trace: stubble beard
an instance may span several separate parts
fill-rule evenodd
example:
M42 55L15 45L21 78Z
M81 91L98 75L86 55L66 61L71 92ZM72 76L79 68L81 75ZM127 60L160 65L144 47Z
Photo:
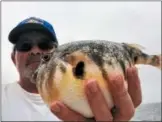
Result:
M36 69L33 69L29 67L27 67L24 71L22 75L23 75L25 79L28 79L31 83L36 84L35 80L32 78L32 76L34 73Z

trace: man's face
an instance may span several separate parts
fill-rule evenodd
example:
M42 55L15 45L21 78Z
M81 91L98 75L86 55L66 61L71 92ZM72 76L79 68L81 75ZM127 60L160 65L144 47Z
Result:
M39 32L29 32L21 35L15 46L16 51L14 55L12 55L12 59L14 63L17 68L21 78L26 78L30 79L33 73L36 69L38 66L40 62L40 58L42 54L45 54L55 50L54 42L50 40L50 38L46 35Z

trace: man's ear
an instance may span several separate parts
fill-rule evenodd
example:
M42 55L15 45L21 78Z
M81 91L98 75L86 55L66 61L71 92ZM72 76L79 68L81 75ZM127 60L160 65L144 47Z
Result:
M15 52L12 52L11 55L12 62L16 65L15 56Z

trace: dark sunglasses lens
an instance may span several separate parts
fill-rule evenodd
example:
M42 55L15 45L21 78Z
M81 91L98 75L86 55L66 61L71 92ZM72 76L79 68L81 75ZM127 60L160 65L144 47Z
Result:
M32 49L32 44L31 44L28 42L23 42L16 44L16 48L18 51L27 52L25 51L30 51L31 47Z
M54 44L52 42L46 41L48 42L45 41L38 44L38 45L41 50L48 50L54 48Z
M34 46L33 43L24 41L20 41L22 42L18 42L16 45L16 50L23 52L25 52L30 51L33 46ZM37 43L39 44L35 44L42 50L49 50L54 48L55 46L53 42L51 41L46 41L48 40L44 41L41 41Z

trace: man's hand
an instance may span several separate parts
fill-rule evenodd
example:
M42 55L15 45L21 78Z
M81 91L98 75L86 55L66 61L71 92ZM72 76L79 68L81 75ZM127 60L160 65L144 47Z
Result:
M86 85L85 89L89 103L90 106L95 117L95 120L98 121L120 121L125 120L123 121L128 121L133 117L135 110L136 107L140 104L142 100L142 96L140 82L137 71L135 67L127 69L128 89L127 91L124 86L124 82L121 76L119 75L116 76L114 73L114 75L110 77L109 87L112 93L113 98L115 106L114 112L112 114L111 112L108 108L108 106L98 86L94 80L89 80L87 84ZM86 119L78 113L75 112L71 110L66 106L60 102L56 102L51 106L51 110L56 116L62 120L67 121L85 121Z

